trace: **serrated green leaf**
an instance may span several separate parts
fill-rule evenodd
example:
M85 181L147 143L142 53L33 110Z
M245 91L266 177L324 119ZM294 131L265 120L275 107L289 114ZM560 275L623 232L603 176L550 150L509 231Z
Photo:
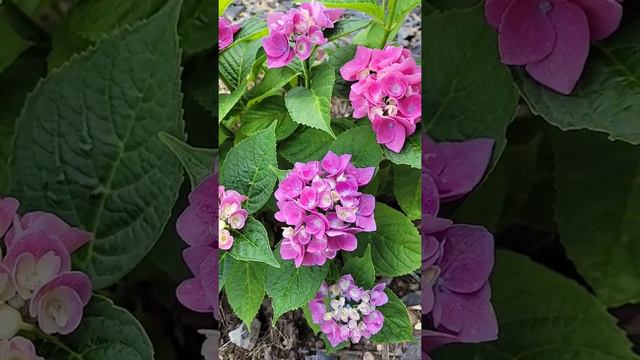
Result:
M561 95L537 83L522 71L517 72L517 82L525 99L534 113L540 115L552 124L564 130L585 129L606 133L611 140L622 140L635 145L640 144L640 85L639 81L640 75L640 19L626 24L611 38L593 47L583 74L571 96Z
M271 169L277 177L279 181L285 179L289 171L283 170L281 170L274 166L270 166Z
M329 149L339 155L344 154L352 154L351 163L357 167L378 167L382 157L382 152L379 145L377 144L376 137L370 126L360 126L346 130L337 137L330 146Z
M265 264L257 262L240 261L230 258L224 261L229 261L229 266L225 274L227 278L224 289L227 296L227 300L235 313L250 330L252 322L259 310L265 295Z
M637 218L640 213L640 148L621 142L610 142L604 135L585 131L564 133L557 132L553 137L555 178L554 183L556 190L554 210L561 241L580 273L593 288L597 296L605 305L612 307L640 301L640 265L636 256L640 251L640 223ZM606 171L602 171L598 164L606 167Z
M389 289L384 289L389 299L389 303L377 308L384 316L384 323L382 329L370 339L372 343L395 343L408 342L414 340L412 333L413 328L408 315L408 311L404 303Z
M256 15L247 19L242 22L240 31L235 35L235 39L225 50L235 46L240 43L253 40L260 39L268 35L268 30L266 22L263 17L263 15Z
M57 24L52 34L51 46L52 48L47 58L49 72L51 72L65 63L75 54L77 54L85 50L91 46L93 42L79 35L70 28L70 17L66 17Z
M275 122L268 128L248 138L231 149L226 156L221 166L220 183L228 189L235 190L248 197L246 208L251 215L263 207L271 195L277 179L270 166L277 166L275 127Z
M386 158L392 162L399 165L407 165L417 169L421 169L422 165L421 161L422 157L421 138L420 134L418 133L408 138L403 148L399 154L390 150L385 146L383 146L383 152Z
M96 289L111 285L128 273L146 256L158 239L169 218L183 178L180 163L155 134L163 130L181 138L184 126L181 119L180 56L176 29L179 9L177 1L171 3L151 18L101 41L97 47L74 59L39 84L28 99L17 125L11 165L11 193L20 199L25 211L38 209L54 213L70 224L86 229L96 236L91 242L74 254L74 266L90 275Z
M0 4L0 44L2 44L2 51L0 51L0 73L2 73L6 68L10 66L19 55L32 45L32 43L26 39L22 38L14 29L11 25L11 22L9 18L9 13L5 5Z
M442 13L435 13L426 18L424 32L431 35L425 39L423 53L425 63L430 65L424 68L425 84L429 84L429 96L424 97L425 101L423 118L427 121L423 129L436 140L465 140L471 138L490 137L496 140L493 156L493 164L499 158L506 144L506 129L514 118L519 96L507 67L499 62L496 32L487 24L482 7L463 10L454 10Z
M380 5L379 6L375 0L320 0L324 5L329 8L334 8L347 9L359 11L364 13L380 21L384 21L384 12Z
M528 359L563 360L568 359L593 360L636 360L640 358L630 350L632 345L621 329L616 326L616 319L607 312L606 308L575 282L533 262L524 256L505 251L498 251L496 266L491 280L492 292L492 300L499 322L500 334L498 340L490 343L478 345L450 345L433 353L435 359L450 360L466 359L487 360Z
M283 89L291 80L295 79L298 75L295 71L287 67L281 67L283 68L269 69L266 71L263 79L251 90L247 94L247 98L249 98L248 106L250 107L258 103L264 99L276 94L281 93Z
M343 19L335 22L333 28L326 29L324 32L324 36L330 41L334 41L341 38L351 34L366 27L370 22L369 20L357 19Z
M315 296L325 278L329 268L328 263L323 266L303 266L296 268L292 260L283 260L279 255L279 248L275 251L278 253L277 258L280 268L270 267L266 269L266 293L272 298L273 314L272 324L275 324L279 317L287 312L307 305L308 301Z
M345 263L342 273L346 275L348 274L352 275L356 283L360 286L366 289L370 289L374 286L375 278L375 269L371 255L371 247L368 243L362 257L352 256Z
M258 51L262 45L261 41L256 40L252 41L239 43L237 46L225 49L220 55L219 60L219 72L226 85L228 85L232 91L245 86L249 76L251 75L252 68L255 62Z
M285 103L293 121L300 124L324 131L335 138L335 134L331 128L331 115L330 113L332 92L335 80L335 73L333 68L328 63L324 63L315 67L311 71L311 88L297 87L288 91L285 97Z
M402 25L407 15L413 11L417 7L421 5L421 0L398 0L396 7L396 11L394 15L392 20L390 21L392 29L396 29Z
M243 136L250 136L270 126L273 122L277 122L276 129L276 138L278 142L287 138L298 128L298 124L292 121L287 110L282 96L271 96L248 110L242 115L241 119L242 127L239 129Z
M305 128L305 129L287 139L279 145L278 154L291 163L300 162L306 162L322 158L328 151L333 139L330 135L322 131L310 128Z
M258 221L251 217L249 217L246 222L245 226L239 231L233 231L234 241L232 248L227 252L233 257L238 260L260 262L267 264L274 267L280 267L274 256L270 246L267 232L263 225Z
M339 72L340 68L346 63L354 58L357 46L355 45L347 45L345 46L341 46L331 52L328 61L333 67L335 71L336 80L333 92L335 96L346 98L348 97L352 83L343 79Z
M173 153L177 156L189 176L191 183L191 189L195 188L199 184L207 177L211 175L213 171L213 165L216 151L212 149L195 148L184 142L172 135L165 132L160 132L158 135L164 144L170 148Z
M396 277L407 274L420 268L421 264L421 238L416 228L408 218L398 211L385 204L377 202L374 215L377 226L376 232L366 232L358 234L359 246L363 248L367 244L371 244L372 250L372 256L377 274Z
M150 360L154 359L154 350L151 342L141 324L126 310L115 305L107 298L95 295L85 309L82 321L77 329L71 335L60 338L74 353L70 353L64 349L58 347L46 358L52 360L66 360L70 359L85 360L103 360L124 359Z
M421 177L421 170L412 168L407 166L396 166L394 169L394 193L397 201L403 211L410 220L417 220L421 218L422 214Z

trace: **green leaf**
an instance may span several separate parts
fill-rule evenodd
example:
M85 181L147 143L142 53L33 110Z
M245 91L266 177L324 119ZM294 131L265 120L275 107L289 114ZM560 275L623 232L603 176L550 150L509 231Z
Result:
M277 122L276 129L276 137L277 141L283 140L290 136L298 128L298 124L292 121L287 110L282 96L271 96L263 101L259 104L252 107L243 114L241 118L242 127L240 129L243 136L250 136L270 126L273 122Z
M0 51L0 73L1 73L14 62L15 59L24 51L33 44L29 41L22 38L14 29L11 25L10 14L7 8L7 5L0 5L0 42L2 45L2 51Z
M330 135L322 131L310 128L305 128L304 130L290 137L279 145L278 154L293 164L296 162L306 162L321 159L328 151L333 139Z
M532 262L524 256L505 251L498 251L496 267L491 281L492 289L492 302L495 308L499 322L500 334L497 341L480 345L450 345L434 353L434 359L445 360L472 359L479 360L541 359L550 360L578 359L583 360L636 360L640 358L631 351L632 345L621 329L616 326L616 319L607 312L606 308L575 282Z
M380 332L371 337L371 342L376 343L397 343L413 341L414 339L412 334L413 328L408 315L408 311L404 303L389 289L384 289L390 301L377 309L384 315L384 322L383 327Z
M370 22L369 20L357 19L342 19L344 20L339 20L334 23L334 27L325 30L324 35L329 41L334 41L341 38L351 34L366 27Z
M283 68L268 69L265 73L264 77L251 91L247 92L247 96L250 100L248 104L250 107L258 103L264 99L276 94L282 93L282 91L287 84L298 76L298 73L287 67L281 67Z
M212 149L195 148L184 142L172 135L165 132L160 132L158 135L164 144L170 148L173 153L177 156L189 176L191 183L191 189L195 188L199 184L206 178L212 174L213 170L213 165L216 151Z
M373 288L375 281L375 270L371 254L371 247L368 243L362 257L353 256L346 261L342 272L344 274L351 274L358 285L368 289Z
M313 323L313 319L310 311L308 306L304 305L306 306L302 306L303 312L308 325L314 333L314 334L318 335L321 331L320 326L317 324Z
M152 18L105 39L86 53L76 57L67 65L56 71L39 84L28 99L16 127L16 134L11 163L11 193L20 199L25 211L40 210L52 212L61 217L68 223L85 229L96 235L93 240L74 255L74 266L90 275L97 290L116 282L131 271L148 253L159 238L169 218L183 178L180 163L156 135L162 130L181 138L183 132L180 85L180 56L177 33L178 3L172 1Z
M221 16L222 16L228 7L233 1L231 0L219 0L218 5L218 15Z
M271 169L277 177L279 181L282 180L288 176L289 171L285 170L281 170L274 166L270 166Z
M96 41L112 31L123 27L124 26L146 18L150 15L155 13L167 2L163 0L140 0L136 1L122 0L93 0L89 1L83 1L74 6L71 15L70 26L78 34L92 41Z
M518 72L517 82L525 99L535 114L539 114L549 122L563 130L586 129L606 133L611 140L622 140L635 145L640 144L640 74L640 19L626 24L611 38L593 47L583 74L571 96L564 96L540 85L523 72Z
M383 152L386 158L392 162L399 165L407 165L417 169L422 169L422 162L421 137L419 133L408 138L403 148L400 153L394 152L383 146Z
M637 255L640 251L640 223L638 219L640 212L640 148L621 142L611 142L602 134L581 131L555 134L553 143L555 152L554 159L556 193L554 211L561 241L580 273L594 289L597 296L605 305L612 307L640 301L640 265L637 260Z
M417 220L421 218L422 214L421 179L421 170L412 168L407 166L396 166L394 169L394 193L398 203L407 216L411 220Z
M359 126L345 131L338 136L334 142L330 145L329 149L339 155L344 154L352 154L351 162L357 167L378 167L382 157L382 151L377 143L375 135L370 126Z
M421 5L421 0L398 0L396 7L396 11L392 20L391 19L392 29L396 29L403 24L405 19L408 14L415 10L415 8Z
M255 62L258 51L262 45L261 41L256 40L245 42L240 43L236 46L225 49L220 55L219 60L219 70L222 80L229 86L231 91L244 87L251 73L252 68Z
M347 9L359 11L364 13L380 21L384 21L384 12L380 5L379 6L375 0L320 0L324 5L329 8L334 8Z
M60 67L69 60L72 56L85 50L91 46L93 42L79 35L71 29L70 24L71 17L67 16L58 23L53 31L52 36L51 45L52 49L47 58L49 72L51 72L55 69Z
M496 31L487 25L482 7L465 10L454 10L443 13L434 13L426 18L424 32L431 35L426 38L423 51L425 63L430 65L424 68L425 84L429 84L429 94L424 105L426 122L425 131L436 140L465 140L471 138L490 137L496 140L493 158L494 162L498 159L506 144L505 132L514 117L519 96L507 67L499 63Z
M315 67L311 71L311 88L297 87L288 91L285 97L285 102L293 121L300 124L324 131L335 138L335 134L331 128L331 100L332 92L335 80L335 73L333 68L328 63L324 63Z
M215 29L218 20L215 10L215 2L208 0L184 0L178 30L181 37L181 46L189 54L211 48L216 44Z
M349 45L343 46L341 45L331 52L328 61L334 67L336 81L334 85L333 94L347 99L348 97L352 83L343 79L339 72L340 68L346 63L354 58L357 46L355 45Z
M263 207L271 195L277 179L268 166L277 166L276 152L275 121L271 126L239 143L229 151L221 167L220 182L228 189L235 190L248 197L246 208L250 214L255 213Z
M268 30L266 22L263 17L263 15L256 15L247 19L242 22L240 31L235 35L235 40L231 43L227 49L236 45L241 42L253 40L260 39L268 35Z
M246 89L246 81L240 87L236 89L230 94L219 94L218 97L219 104L218 105L218 121L226 120L225 119L228 113L229 113L242 97Z
M47 359L54 360L65 360L69 359L86 360L103 360L124 359L150 360L154 359L154 350L151 342L141 324L126 310L114 305L112 301L104 297L95 295L85 309L82 321L77 329L71 335L60 338L74 353L70 353L58 347Z
M365 247L367 243L372 245L372 256L377 274L395 277L407 274L420 268L421 264L421 238L416 228L408 218L398 211L382 203L377 202L374 215L377 226L377 231L357 234L360 242L359 247Z
M234 241L232 248L228 251L231 256L238 260L247 261L262 262L274 267L280 267L274 256L270 246L267 231L261 223L250 216L246 222L245 226L239 231L233 231Z
M230 258L224 260L230 264L225 272L226 279L225 288L227 299L235 314L241 319L249 330L253 320L257 314L263 301L265 294L265 264L257 262L240 261Z
M281 268L269 267L266 271L266 293L272 298L273 314L272 324L275 324L279 317L287 312L307 305L308 301L315 296L325 278L329 268L328 263L323 266L303 266L296 268L292 260L283 260L279 255L279 246L277 252L278 253L277 260Z

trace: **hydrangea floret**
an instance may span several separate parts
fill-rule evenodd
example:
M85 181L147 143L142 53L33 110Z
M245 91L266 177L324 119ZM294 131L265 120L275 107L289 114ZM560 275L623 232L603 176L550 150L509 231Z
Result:
M368 339L382 329L384 322L384 316L377 308L386 304L389 300L384 290L386 286L382 283L375 285L370 291L356 285L352 275L343 275L336 284L329 286L324 282L315 296L308 304L313 323L318 324L321 330L327 337L332 346L336 346L342 342L349 340L354 343L359 343L363 338Z
M384 50L367 48L363 46L357 46L355 57L340 68L341 76L348 81L357 81L351 85L349 99L353 108L353 117L357 119L368 117L376 134L377 142L396 152L401 152L407 137L415 132L417 123L421 121L421 67L417 65L409 50L401 47L387 46Z
M218 25L219 29L218 34L218 46L220 51L226 48L233 42L233 38L234 34L240 30L240 24L232 24L230 21L223 17L219 17Z
M219 208L219 249L228 250L233 246L234 238L229 229L238 230L242 229L246 222L248 215L248 211L242 208L242 203L248 199L247 197L233 190L225 190L224 186L218 186Z
M278 210L275 214L275 219L289 226L283 228L283 238L280 248L282 259L294 261L296 267L322 265L329 259L333 259L339 251L354 251L357 246L356 233L376 231L376 225L374 217L375 199L373 195L363 193L358 190L369 183L374 175L375 167L357 168L351 163L351 154L338 155L329 151L321 161L312 161L305 163L296 163L294 167L280 183L275 193Z
M334 24L343 13L343 9L328 9L318 1L304 2L299 7L290 9L286 12L275 12L267 15L267 24L270 34L262 40L267 59L268 68L276 68L288 65L296 56L303 61L310 57L313 46L326 44L328 40L324 37L323 30L329 28L333 28Z
M4 257L0 248L0 354L10 354L1 358L38 359L33 346L29 340L16 336L20 330L29 330L36 326L45 334L54 335L67 335L76 330L82 319L84 308L89 302L92 292L92 285L88 276L80 271L71 271L71 254L88 242L93 238L92 234L83 230L69 226L63 220L52 214L39 211L26 213L22 216L18 214L19 201L13 198L0 198L0 236L3 240L6 251Z

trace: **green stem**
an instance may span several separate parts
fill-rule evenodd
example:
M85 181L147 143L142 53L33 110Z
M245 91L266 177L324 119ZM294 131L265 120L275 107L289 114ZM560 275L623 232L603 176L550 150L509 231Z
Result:
M53 344L62 349L70 354L75 358L82 359L82 355L72 349L62 342L56 337L45 333L37 327L33 326L28 329L23 329L35 334L48 342Z
M302 61L303 70L304 74L305 86L306 88L310 88L311 75L310 72L309 63L309 59Z
M392 28L393 22L395 15L397 4L397 0L389 0L389 10L385 19L384 24L384 33L381 45L380 46L381 49L384 49L390 35Z

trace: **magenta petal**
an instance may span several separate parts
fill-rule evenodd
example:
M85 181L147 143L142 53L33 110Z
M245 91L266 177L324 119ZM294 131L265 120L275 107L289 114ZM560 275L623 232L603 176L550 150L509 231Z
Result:
M494 29L498 30L501 23L503 15L514 0L487 0L485 4L485 15L488 22Z
M444 252L439 264L442 269L439 280L447 289L462 293L470 293L479 290L487 281L494 263L494 242L492 234L482 227L470 225L454 225L445 232Z
M43 230L28 230L21 234L19 240L8 249L6 257L3 261L8 268L13 268L19 256L25 253L31 253L35 258L39 258L49 252L52 252L61 259L60 272L70 271L71 266L71 262L69 253L65 246L57 237L49 235Z
M472 294L459 294L447 291L439 292L436 299L436 308L440 307L441 311L440 324L446 328L457 333L458 341L466 343L474 343L494 340L497 338L498 330L496 316L489 300L490 296L490 288L487 283L479 292Z
M550 14L551 21L557 30L557 41L554 49L548 57L538 62L528 64L525 69L534 79L550 88L563 94L570 94L574 88L583 71L589 51L590 43L589 25L584 11L578 6L572 3L564 1L557 1L553 10Z
M452 225L452 220L444 219L429 215L425 215L422 220L423 234L431 234L446 230L446 229Z
M194 246L185 249L182 254L184 260L192 274L196 276L200 275L200 266L214 249L209 246Z
M357 239L353 234L345 233L344 234L333 237L333 239L338 245L341 250L348 251L354 251L357 247Z
M422 198L422 210L423 214L435 216L437 215L439 211L440 199L438 190L436 184L431 176L425 172L422 177L422 187L423 191Z
M76 292L83 306L86 306L90 301L92 293L92 286L91 281L87 275L81 272L73 271L60 274L42 287L37 291L31 301L29 308L29 312L32 317L36 317L39 309L39 304L43 297L50 291L58 287L64 286L69 288Z
M440 191L440 197L442 201L447 201L454 200L470 192L480 181L484 174L490 159L494 142L492 139L484 139L480 138L457 143L451 142L446 142L437 144L448 164L441 174L434 176Z
M84 304L78 293L71 288L66 286L58 286L44 293L38 303L38 324L41 330L48 334L58 333L62 335L67 335L73 332L78 326L82 318ZM53 310L58 311L64 311L67 315L66 323L60 326L50 314ZM56 305L51 305L53 301ZM50 308L54 306L56 307L53 309Z
M200 279L193 278L185 281L180 284L177 289L176 292L178 299L184 306L195 312L207 313L212 311L210 304L207 300Z
M76 228L70 226L57 216L52 214L38 211L25 214L20 220L23 230L35 230L39 229L44 230L48 233L58 237L71 254L88 242L93 238L92 234L86 231ZM14 230L7 233L5 241L10 248L13 244L19 236Z
M401 151L404 145L407 135L406 131L404 126L394 121L393 131L394 135L392 141L385 144L389 149L397 153Z
M573 0L573 2L579 5L586 14L589 23L590 31L591 41L599 41L608 37L617 30L622 19L623 11L622 5L618 2L614 0Z
M6 233L10 226L19 207L19 201L13 198L0 198L0 238Z
M539 1L531 0L519 0L513 2L506 11L502 18L502 22L499 29L499 44L501 59L503 63L511 65L522 65L541 60L548 56L554 47L556 40L556 36L554 28L548 15L539 10L538 5Z
M217 310L218 304L218 293L219 295L218 286L218 260L216 252L211 251L201 265L199 270L200 274L199 279L201 283L205 297L211 309Z
M196 211L195 206L191 205L185 209L185 210L179 217L177 221L176 228L179 235L186 243L192 246L213 246L216 244L214 232L212 234L212 229L207 226L198 215Z
M340 69L340 73L343 78L348 81L353 81L357 80L361 78L359 75L368 68L370 59L371 58L372 50L363 46L358 46L356 50L355 57L351 60L344 64Z
M429 351L447 344L455 343L458 339L453 335L437 331L429 330L422 330L422 351Z

